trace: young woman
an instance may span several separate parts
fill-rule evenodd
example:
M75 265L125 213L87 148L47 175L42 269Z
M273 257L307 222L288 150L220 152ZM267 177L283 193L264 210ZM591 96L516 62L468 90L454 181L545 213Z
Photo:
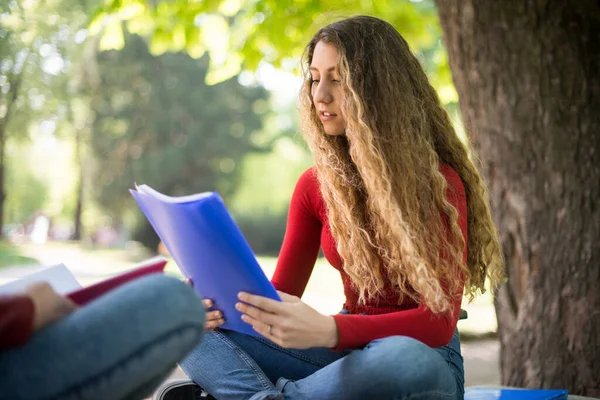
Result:
M292 197L286 234L272 282L281 293L283 303L243 293L239 297L238 309L244 313L244 320L267 338L257 338L225 330L212 331L180 366L194 381L217 399L460 399L463 395L464 373L457 328L462 296L483 289L486 275L494 285L502 275L501 251L488 206L483 182L420 65L403 38L390 24L375 18L362 16L343 20L321 28L308 45L305 53L306 81L300 94L306 139L314 156L315 166L301 176ZM346 297L342 313L332 316L321 315L300 300L321 247L331 265L340 271ZM219 313L207 315L213 328L222 323Z

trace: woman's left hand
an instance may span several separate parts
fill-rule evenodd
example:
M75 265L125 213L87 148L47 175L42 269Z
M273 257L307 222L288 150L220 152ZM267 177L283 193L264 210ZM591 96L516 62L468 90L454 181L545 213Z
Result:
M286 348L306 349L313 347L335 347L338 343L338 332L334 317L321 314L303 302L297 297L282 292L278 292L282 300L281 302L264 297L241 292L238 297L241 301L236 304L236 309L243 313L242 319L249 324L259 333L280 346Z

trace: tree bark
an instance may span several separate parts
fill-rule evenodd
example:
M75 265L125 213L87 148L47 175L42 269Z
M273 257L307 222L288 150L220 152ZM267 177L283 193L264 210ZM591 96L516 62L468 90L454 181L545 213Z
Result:
M84 180L82 152L81 148L82 144L81 132L76 127L75 140L75 145L76 149L75 151L76 165L78 169L77 173L76 192L76 206L74 216L74 231L72 239L75 240L81 240L82 236L82 225L83 203L83 194Z
M76 186L75 191L76 201L76 205L73 217L74 225L74 231L71 239L76 240L81 240L82 236L82 223L84 187L84 175L83 146L83 130L86 127L81 127L76 123L71 104L71 99L67 99L67 115L70 123L74 130L74 136L75 152L74 156L75 160L75 166L77 170Z
M471 137L490 191L492 210L504 249L508 282L497 291L495 302L501 346L501 372L503 385L537 388L566 388L573 393L600 397L600 61L600 6L597 0L562 1L542 0L532 1L438 0L437 4L454 81L459 95L463 122Z
M6 166L5 158L6 136L5 125L4 121L0 121L0 238L4 237L4 221L5 201L6 197L5 188L5 164Z
M6 151L7 135L8 131L7 128L11 115L12 117L13 108L20 94L24 67L19 73L7 73L9 82L9 91L6 96L4 116L0 118L0 238L4 236L4 221L5 201L7 196L5 187L6 171ZM31 53L32 52L28 51L22 65L26 65L27 62Z

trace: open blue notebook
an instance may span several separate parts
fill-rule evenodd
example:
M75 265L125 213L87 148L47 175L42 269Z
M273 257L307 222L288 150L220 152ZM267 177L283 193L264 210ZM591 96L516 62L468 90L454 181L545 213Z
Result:
M505 388L480 388L474 387L466 389L464 399L467 400L567 400L568 396L568 390L535 390L527 389Z
M228 211L221 197L216 191L181 197L172 197L164 195L145 185L141 185L130 191L140 207L184 275L192 278L195 290L203 297L213 300L215 304L214 308L223 311L226 323L220 327L256 336L261 336L252 327L241 320L241 313L235 309L238 292L243 291L279 300L278 294L260 267L250 247Z

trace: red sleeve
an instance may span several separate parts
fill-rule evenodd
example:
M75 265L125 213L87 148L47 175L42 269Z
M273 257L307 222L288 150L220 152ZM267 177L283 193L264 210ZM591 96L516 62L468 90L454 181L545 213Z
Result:
M373 340L390 336L400 335L414 338L431 347L440 347L449 343L455 331L460 312L463 290L462 286L459 291L453 294L454 301L450 310L442 314L435 314L423 305L413 309L392 313L371 316L340 314L334 316L339 332L339 345L333 350L340 350L363 347ZM465 240L465 247L463 251L463 263L467 258L467 208L466 197L463 184L456 172L448 167L442 167L442 172L446 175L449 185L447 193L447 199L459 212L458 223ZM449 221L444 217L447 225Z
M315 202L318 194L318 182L313 170L309 169L299 178L292 196L288 216L286 232L273 277L272 282L276 289L295 296L301 297L304 291L313 269L320 249L320 238L322 225Z
M5 349L13 347L17 347L25 344L29 339L33 330L33 323L35 310L33 300L28 296L12 296L0 297L0 349Z

